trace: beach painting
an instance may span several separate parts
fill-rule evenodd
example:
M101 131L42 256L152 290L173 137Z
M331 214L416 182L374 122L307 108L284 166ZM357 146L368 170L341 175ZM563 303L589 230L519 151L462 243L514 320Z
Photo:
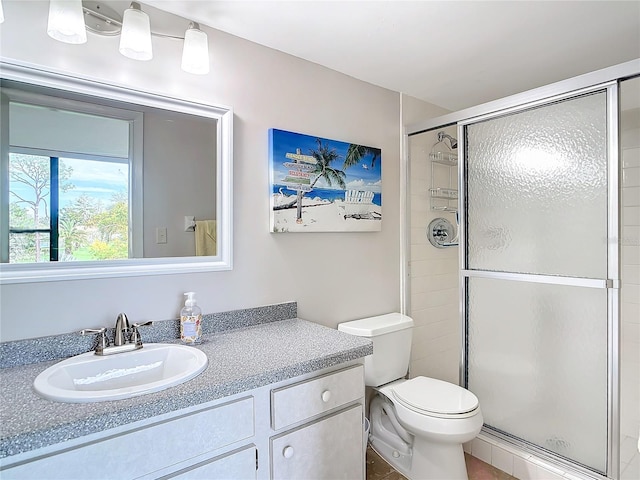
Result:
M271 182L271 232L365 232L381 230L382 216L381 149L276 129L269 129L269 147Z

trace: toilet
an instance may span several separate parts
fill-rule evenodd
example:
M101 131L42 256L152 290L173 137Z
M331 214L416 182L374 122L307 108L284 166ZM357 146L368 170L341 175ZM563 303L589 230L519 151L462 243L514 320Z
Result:
M420 376L408 380L404 378L407 374L410 356L413 320L409 317L398 312L338 324L338 331L372 339L374 354L365 358L365 385L373 387L376 392L369 405L370 442L373 449L399 472L411 480L423 480L468 479L462 445L477 436L483 424L483 419L478 400L474 394L458 385L431 378Z

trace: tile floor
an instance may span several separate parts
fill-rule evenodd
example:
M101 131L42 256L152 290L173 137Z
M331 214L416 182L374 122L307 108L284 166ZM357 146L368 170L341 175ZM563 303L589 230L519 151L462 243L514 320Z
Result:
M366 458L366 480L405 480L407 479L396 471L374 451L368 446ZM465 453L465 459L467 466L469 480L516 480L515 478L476 458Z
M640 479L640 452L638 452L638 446L639 444L638 439L628 436L622 437L621 444L620 458L621 462L620 476L621 480L636 480Z

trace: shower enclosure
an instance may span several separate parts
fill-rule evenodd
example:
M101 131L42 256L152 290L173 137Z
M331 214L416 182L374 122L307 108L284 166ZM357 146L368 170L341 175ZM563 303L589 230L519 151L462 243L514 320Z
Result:
M524 441L574 461L600 473L606 473L608 426L608 386L607 363L608 311L617 305L617 219L617 153L607 135L615 132L615 125L607 125L607 97L614 95L613 86L560 99L521 111L462 124L466 158L462 169L465 188L463 282L466 301L466 385L481 399L486 428Z
M575 471L617 479L619 472L619 295L620 283L619 212L620 178L618 114L619 79L639 74L639 61L622 65L409 127L409 136L456 124L458 131L460 289L462 328L460 382L478 396L485 420L483 433Z

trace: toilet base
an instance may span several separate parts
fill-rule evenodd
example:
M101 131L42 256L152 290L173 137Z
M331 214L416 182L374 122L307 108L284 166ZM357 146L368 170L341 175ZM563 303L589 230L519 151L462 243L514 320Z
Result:
M371 437L369 443L371 447L377 454L397 471L409 479L409 474L411 467L412 456L411 451L407 452L402 452L386 442L382 439L374 437Z
M446 444L429 442L423 438L416 438L414 442L411 470L408 474L409 480L453 480L468 479L466 466L463 449L461 444Z
M377 454L397 471L410 480L459 480L468 479L464 453L461 445L445 445L426 442L413 448L411 454L407 455L399 452L380 439L371 438L370 443L371 447Z

